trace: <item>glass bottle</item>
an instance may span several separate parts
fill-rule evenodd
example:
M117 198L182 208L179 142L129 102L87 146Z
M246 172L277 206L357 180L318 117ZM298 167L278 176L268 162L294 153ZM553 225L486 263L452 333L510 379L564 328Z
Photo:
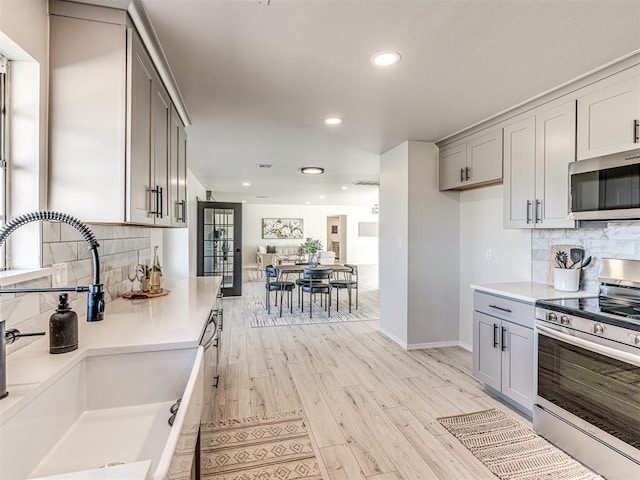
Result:
M163 291L162 284L162 272L158 256L158 251L159 247L155 245L154 250L154 256L153 263L151 268L151 272L149 285L149 289L151 293L159 293Z

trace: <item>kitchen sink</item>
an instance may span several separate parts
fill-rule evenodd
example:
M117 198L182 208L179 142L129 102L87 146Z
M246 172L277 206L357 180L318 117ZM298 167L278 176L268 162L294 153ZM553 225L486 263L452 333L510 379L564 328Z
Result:
M27 404L0 427L0 478L7 480L44 477L104 467L120 466L150 460L149 472L140 479L161 479L179 476L179 470L190 470L195 449L202 406L203 378L202 367L203 347L168 350L106 354L88 354L80 359L54 382L43 389ZM170 408L181 398L172 426L169 426Z

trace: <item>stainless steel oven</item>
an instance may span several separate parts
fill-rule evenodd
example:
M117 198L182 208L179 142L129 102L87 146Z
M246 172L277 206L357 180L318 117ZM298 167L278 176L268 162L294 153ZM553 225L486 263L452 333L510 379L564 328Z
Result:
M621 479L640 478L640 289L630 294L637 287L631 286L619 287L623 282L626 286L635 283L633 279L607 279L619 284L601 285L601 291L610 294L621 291L621 295L541 301L536 302L535 346L536 366L535 378L536 396L533 411L534 428L539 433L608 479ZM624 268L616 269L618 262L634 262L603 259L605 275L611 278L612 272L629 270L627 263ZM640 274L640 261L632 265Z

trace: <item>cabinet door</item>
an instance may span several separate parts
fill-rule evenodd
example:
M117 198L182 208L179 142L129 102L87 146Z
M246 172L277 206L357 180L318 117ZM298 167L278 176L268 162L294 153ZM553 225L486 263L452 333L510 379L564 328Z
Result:
M577 156L578 160L639 148L640 142L637 123L640 119L640 65L598 82L592 87L587 89L590 93L578 99L577 136Z
M533 381L534 358L533 351L533 330L503 320L501 328L502 368L502 393L531 411L533 404L533 394L534 390Z
M439 187L440 191L457 188L463 185L465 177L465 169L467 165L467 153L466 142L446 146L439 150Z
M476 184L500 181L503 175L503 150L502 129L500 128L468 141L467 144L467 166L468 170L465 171L465 184Z
M150 191L151 185L151 140L152 118L151 108L153 93L153 67L140 38L135 32L130 31L131 44L130 67L131 72L130 77L131 92L130 96L129 127L128 140L130 144L129 148L127 188L128 201L127 220L134 223L153 224L154 220L150 213L152 200Z
M538 225L543 228L575 228L575 222L567 219L568 211L568 165L575 160L575 134L576 108L575 101L571 101L536 115L536 193L535 197L536 202Z
M511 124L504 127L504 186L503 190L504 200L504 228L533 228L534 224L535 174L535 117L530 117L515 123Z
M186 227L186 133L176 110L172 107L171 112L170 153L169 159L170 175L169 179L170 189L170 205L171 225L177 227Z
M169 211L169 199L170 195L169 182L169 140L171 116L170 100L156 76L154 82L154 90L152 100L152 123L153 149L152 154L153 158L152 169L153 173L152 190L153 194L151 199L153 207L152 212L155 212L155 225L171 226L171 215Z
M501 355L499 334L500 330L501 320L476 311L473 315L474 322L473 337L473 373L475 377L493 388L500 390L501 384Z

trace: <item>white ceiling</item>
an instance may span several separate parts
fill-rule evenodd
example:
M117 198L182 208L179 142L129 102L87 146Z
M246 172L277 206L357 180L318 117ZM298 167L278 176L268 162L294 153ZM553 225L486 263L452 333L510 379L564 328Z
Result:
M217 200L257 203L370 204L377 202L377 188L352 186L357 181L379 179L379 154L407 140L435 141L640 48L640 0L567 1L486 1L272 0L268 7L255 0L143 0L194 123L188 128L190 169ZM375 52L392 49L402 53L402 62L388 69L373 66L369 60ZM303 177L298 170L307 164L325 167L323 177ZM330 127L322 122L329 114L344 117L344 125ZM272 170L258 170L258 163L275 164ZM246 180L251 187L240 186Z

